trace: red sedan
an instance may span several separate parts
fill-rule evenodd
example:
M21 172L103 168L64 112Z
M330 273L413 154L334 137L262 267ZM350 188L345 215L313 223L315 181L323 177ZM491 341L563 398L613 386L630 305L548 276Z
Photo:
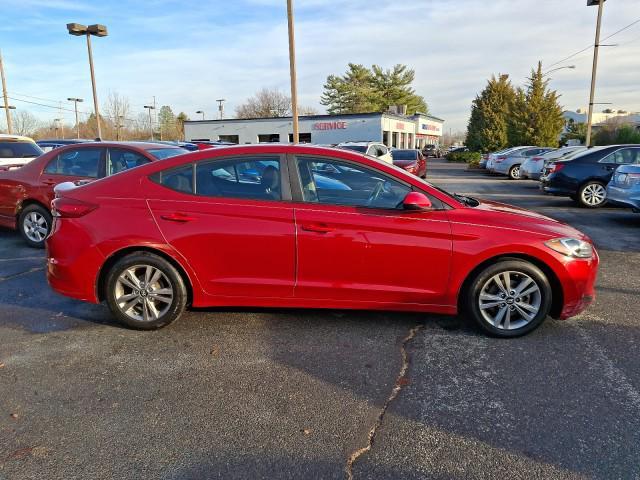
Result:
M393 164L421 178L426 178L427 172L427 168L425 156L423 155L421 151L414 149L395 149L391 151Z
M54 185L68 181L89 181L106 176L159 159L187 153L184 149L163 144L136 142L91 142L60 147L41 156L20 168L0 168L0 226L19 230L25 242L32 247L44 247L44 240L50 231L52 219L49 207L53 198Z
M549 315L563 319L580 313L593 299L598 257L588 237L571 227L530 211L447 193L397 167L351 151L292 145L254 145L202 151L152 163L75 188L61 189L53 203L55 222L47 243L49 284L59 293L93 303L105 301L117 319L134 328L155 329L175 321L187 307L230 306L337 308L417 311L450 314L466 311L485 331L496 336L513 337L532 331Z

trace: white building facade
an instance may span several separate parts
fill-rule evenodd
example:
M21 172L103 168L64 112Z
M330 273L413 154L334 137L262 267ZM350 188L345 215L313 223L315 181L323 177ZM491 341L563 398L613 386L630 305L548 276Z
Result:
M299 120L300 142L331 145L343 142L381 142L390 147L401 148L420 148L428 144L438 144L443 132L443 120L429 115L421 114L407 116L390 113L366 113L358 114L301 116ZM273 142L288 143L292 141L292 117L281 118L237 119L188 121L184 124L186 140L228 141L239 144L249 144Z

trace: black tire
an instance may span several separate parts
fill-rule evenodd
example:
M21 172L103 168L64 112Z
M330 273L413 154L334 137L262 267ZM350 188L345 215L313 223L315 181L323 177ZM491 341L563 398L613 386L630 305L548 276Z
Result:
M45 208L38 204L31 204L22 209L18 217L17 227L23 239L28 246L34 248L44 248L46 238L50 233L52 225L52 214ZM38 221L34 222L37 217ZM45 228L46 232L41 229ZM44 223L39 223L41 221Z
M524 335L532 331L541 325L548 315L552 305L552 291L548 278L538 267L529 262L518 259L505 258L485 268L472 278L462 296L461 310L472 318L482 329L486 333L492 336L506 338L512 338ZM527 277L537 285L538 291L527 296L518 297L517 294L506 298L503 303L495 307L484 309L488 317L495 313L497 318L502 309L506 309L502 321L499 321L497 326L485 317L480 307L480 295L487 284L491 285L492 278L504 272L510 272L511 288L513 292L517 288L517 284ZM525 299L529 300L530 304L537 303L539 307L533 318L527 320L517 311L523 303L527 303ZM514 319L519 318L510 329L506 328L506 315L510 317L513 313ZM497 288L495 296L503 295ZM527 292L531 284L522 291ZM487 302L493 302L490 298ZM525 323L518 327L521 322Z
M575 200L578 205L585 208L599 208L603 206L607 203L606 192L606 186L604 183L597 181L590 181L581 186L576 195L576 199ZM597 196L596 191L602 195L602 201L598 202L599 196ZM587 194L591 191L591 195Z
M116 262L109 271L106 278L104 296L113 315L120 322L132 328L142 330L152 330L161 328L177 320L185 310L188 297L184 279L172 264L160 256L147 252L137 252L125 256ZM121 274L130 269L136 273L138 268L143 269L150 267L161 272L162 276L154 284L147 286L143 283L137 285L141 290L122 291L123 283L119 281ZM120 307L116 298L117 292L131 296L135 295L139 302L125 312ZM152 299L153 289L152 285L157 285L161 290L171 289L171 304L164 300L160 302ZM148 303L156 305L169 305L166 310L160 312L154 307L155 312L159 313L156 319L152 313ZM143 307L151 314L147 316L143 311ZM143 288L149 292L142 294ZM134 318L138 315L142 318ZM140 282L140 277L136 277Z
M508 172L508 175L510 179L515 180L519 180L521 179L520 172L520 166L521 165L518 164L511 166Z

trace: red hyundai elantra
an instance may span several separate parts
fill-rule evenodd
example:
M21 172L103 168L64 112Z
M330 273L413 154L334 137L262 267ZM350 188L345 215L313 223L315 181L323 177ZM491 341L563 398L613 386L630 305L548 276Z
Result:
M293 145L251 145L201 151L144 165L79 187L60 188L53 203L54 223L48 242L48 279L54 290L71 297L95 303L105 301L117 319L131 327L153 330L175 321L187 307L232 306L337 308L416 311L452 314L463 311L475 319L487 333L510 338L532 331L549 316L564 319L579 313L593 301L598 257L589 238L571 227L530 211L447 193L395 166L347 150Z

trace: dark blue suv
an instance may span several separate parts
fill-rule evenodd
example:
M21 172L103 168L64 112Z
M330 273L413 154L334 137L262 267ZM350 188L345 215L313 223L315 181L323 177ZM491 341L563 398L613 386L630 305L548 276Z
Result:
M607 194L606 187L616 169L621 165L640 164L640 145L635 144L631 145L615 145L603 147L595 147L587 150L570 159L553 162L546 167L540 180L541 189L546 193L570 197L579 205L590 208L596 208L605 204Z

